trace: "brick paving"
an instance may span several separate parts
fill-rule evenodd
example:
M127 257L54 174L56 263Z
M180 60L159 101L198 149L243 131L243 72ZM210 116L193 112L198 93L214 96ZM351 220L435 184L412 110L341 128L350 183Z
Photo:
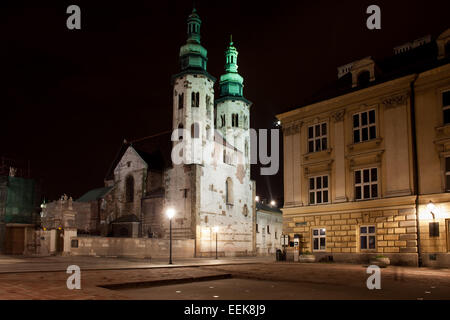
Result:
M121 270L97 270L81 271L81 290L67 290L66 281L69 275L61 271L53 272L0 273L0 298L9 300L16 299L107 299L130 299L118 290L111 290L100 287L116 284L148 282L155 281L216 276L232 274L234 278L244 278L262 280L339 285L345 290L345 288L359 287L367 280L368 275L364 266L358 265L315 263L311 264L305 264L282 262L269 262L265 263L168 268L129 269ZM450 269L442 269L399 267L390 266L381 271L383 285L399 285L407 287L422 286L437 286L441 288L449 288L448 298L450 298Z
M158 269L115 270L95 271L81 271L81 290L68 290L66 283L69 274L62 272L11 273L5 274L0 274L0 300L6 300L25 299L54 300L95 299L93 300L129 299L118 291L106 289L99 286L116 284L145 282L167 280L181 279L223 275L222 271L207 270L200 268L162 268Z

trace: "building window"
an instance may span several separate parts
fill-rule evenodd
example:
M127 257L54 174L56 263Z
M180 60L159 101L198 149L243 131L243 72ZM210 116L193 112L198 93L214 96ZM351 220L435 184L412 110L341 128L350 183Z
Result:
M446 157L445 160L445 190L446 192L450 192L450 157Z
M243 209L243 214L246 218L248 215L248 208L246 204L244 204Z
M368 168L366 169L355 170L354 174L355 182L355 200L362 200L374 198L378 197L378 168Z
M275 231L275 236L274 234L276 240L277 239L278 239L277 235L277 231Z
M354 143L357 143L370 140L376 138L376 123L375 110L368 111L362 112L353 115L353 135Z
M191 106L194 107L199 107L199 92L192 92L191 95Z
M183 109L184 105L184 93L182 93L178 95L178 109Z
M450 91L447 91L442 93L442 98L443 112L444 124L450 124Z
M208 95L206 95L206 113L208 118L212 117L211 116L211 97Z
M371 249L375 249L375 243L376 235L375 226L361 226L360 229L360 246L361 250Z
M199 124L197 123L193 123L191 126L191 137L194 138L199 138L200 134Z
M221 115L221 127L225 127L226 124L226 120L225 115Z
M328 176L326 175L324 176L310 177L309 180L309 204L312 205L317 204L328 203L329 199L328 182Z
M316 124L318 125L309 126L308 129L308 152L315 152L322 151L327 149L327 123Z
M239 118L238 114L232 114L232 127L239 127Z
M317 228L319 229L314 229L312 230L313 244L313 251L325 251L326 249L326 232L325 228Z
M226 183L226 204L233 204L233 183L231 178L227 178Z
M368 85L370 81L370 72L366 70L364 71L363 71L358 75L357 80L358 86L363 87L369 86Z
M126 191L125 189L126 201L128 203L133 202L134 198L134 180L133 176L129 175L126 179L126 187L125 185Z
M267 234L270 234L270 229L268 224L267 227Z
M440 234L439 229L439 222L430 222L429 225L429 236L432 237L439 237Z
M256 233L259 233L258 224L256 224Z

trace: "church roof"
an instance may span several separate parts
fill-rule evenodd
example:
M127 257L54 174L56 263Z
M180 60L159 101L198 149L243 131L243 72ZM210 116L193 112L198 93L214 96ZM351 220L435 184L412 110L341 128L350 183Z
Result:
M111 187L101 187L103 188L99 188L93 189L87 192L75 201L78 202L89 202L97 200L102 198L109 193L109 191L113 188Z
M264 204L260 202L256 202L256 210L259 211L267 211L269 212L282 214L282 212L279 208L275 207L272 207Z
M166 131L159 134L141 138L128 142L129 141L124 141L119 149L117 154L105 176L105 180L112 180L114 177L114 169L122 158L129 146L133 146L136 151L147 164L150 170L156 170L161 171L167 168L171 167L171 152L172 148L171 131Z
M412 74L419 73L450 63L450 57L438 59L438 47L436 41L431 41L406 51L398 53L379 59L373 59L375 64L375 80L368 83L364 86L360 86L352 87L352 76L350 72L342 76L336 80L330 83L295 107L291 108L287 111L292 110L330 99L373 86Z

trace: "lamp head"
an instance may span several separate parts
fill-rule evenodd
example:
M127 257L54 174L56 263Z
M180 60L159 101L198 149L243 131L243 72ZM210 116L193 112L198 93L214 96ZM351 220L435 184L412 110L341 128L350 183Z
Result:
M216 233L218 232L219 228L220 227L216 226L214 227L213 228L213 232Z
M169 219L172 219L173 218L175 214L175 210L173 208L169 208L166 210L166 214Z

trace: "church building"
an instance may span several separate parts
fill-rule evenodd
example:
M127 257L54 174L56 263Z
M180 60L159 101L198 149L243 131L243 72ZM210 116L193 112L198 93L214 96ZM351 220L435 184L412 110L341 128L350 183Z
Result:
M217 237L219 256L251 255L255 253L255 182L250 179L250 134L249 130L251 102L243 97L243 78L238 72L238 53L231 39L225 53L225 70L219 81L219 97L215 99L214 90L215 78L207 72L207 50L201 45L200 38L201 19L194 8L187 21L187 42L179 49L180 72L172 76L173 94L173 121L171 134L165 134L129 142L125 141L105 178L105 187L88 192L74 203L74 208L80 208L78 215L90 215L88 233L96 233L103 236L152 238L167 239L169 235L169 219L166 214L168 209L176 211L172 221L173 238L177 240L193 239L195 257L215 255Z

